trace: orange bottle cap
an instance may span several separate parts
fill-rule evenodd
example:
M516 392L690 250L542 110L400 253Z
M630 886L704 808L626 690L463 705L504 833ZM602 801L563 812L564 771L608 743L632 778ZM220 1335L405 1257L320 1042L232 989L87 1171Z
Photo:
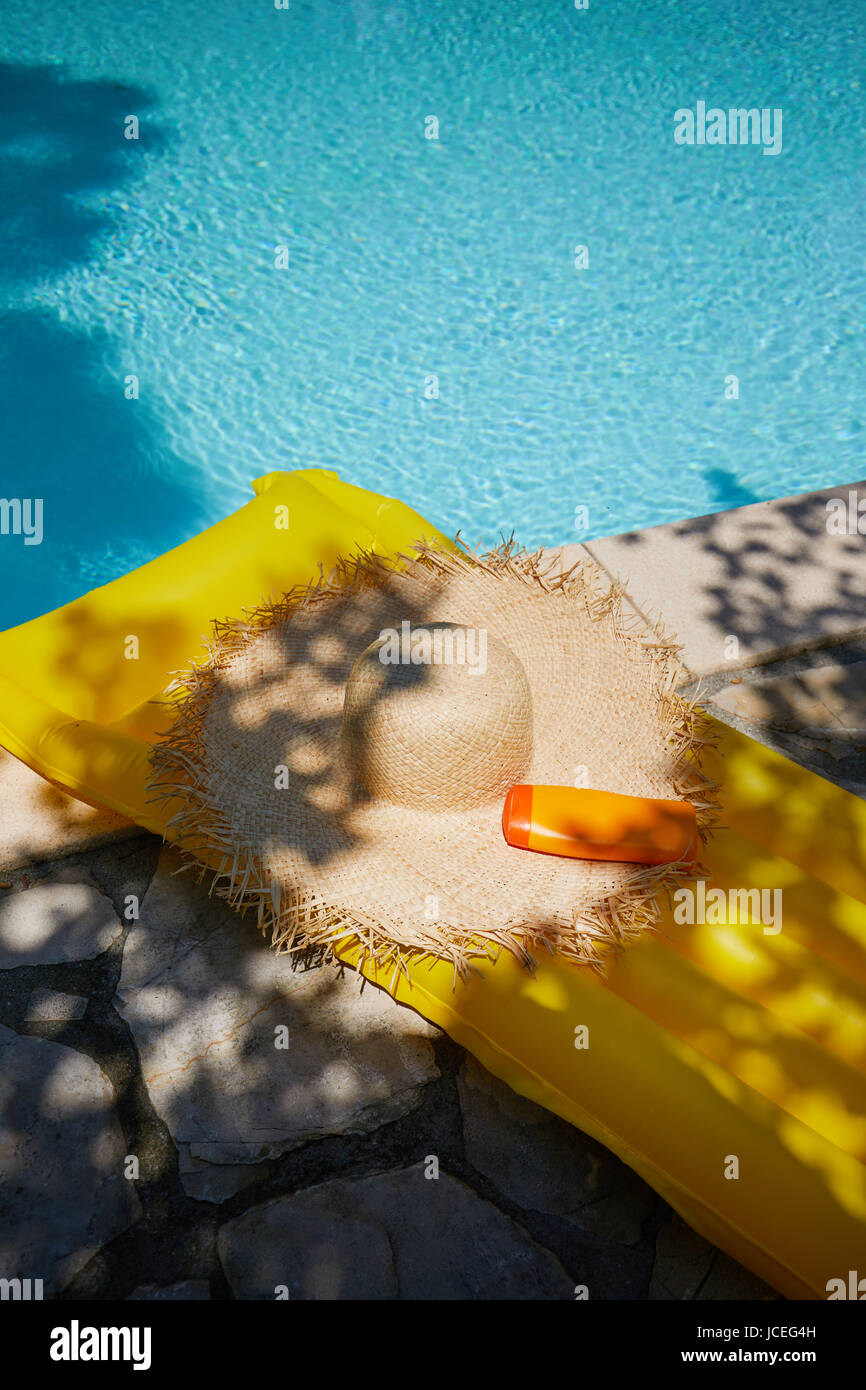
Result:
M532 784L514 785L506 794L502 817L502 828L506 842L512 846L528 849L531 824L533 792Z

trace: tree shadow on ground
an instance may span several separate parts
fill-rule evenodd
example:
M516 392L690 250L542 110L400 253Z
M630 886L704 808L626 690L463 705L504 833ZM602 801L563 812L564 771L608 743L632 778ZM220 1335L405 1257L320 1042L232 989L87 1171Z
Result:
M95 880L120 911L128 891L139 890L143 916L127 927L122 981L120 943L97 960L12 970L2 975L2 1021L23 1040L52 1042L55 1055L22 1067L15 1119L31 1163L8 1176L4 1201L3 1276L46 1279L46 1297L127 1298L136 1287L204 1279L215 1297L231 1296L217 1249L217 1231L246 1211L280 1196L305 1192L335 1179L352 1180L403 1171L415 1164L420 1223L437 1190L423 1178L423 1159L433 1151L444 1171L479 1194L477 1205L460 1186L458 1210L472 1219L461 1240L444 1240L437 1217L422 1251L431 1288L474 1287L474 1297L490 1296L504 1272L489 1261L491 1248L501 1247L507 1218L517 1223L508 1239L521 1261L524 1284L514 1297L571 1297L574 1282L585 1277L598 1297L642 1297L649 1279L654 1235L668 1211L656 1198L638 1197L639 1225L620 1241L595 1230L597 1224L527 1212L474 1169L466 1151L454 1077L462 1056L450 1043L434 1044L441 1075L429 1068L427 1033L375 989L360 995L356 973L274 959L250 925L184 876L172 877L178 858L168 853L148 891L144 888L160 846L153 839L87 854L64 868L47 867L38 882ZM312 1236L303 1262L282 1259L263 1229L246 1246L259 1277L238 1283L237 1297L274 1297L262 1289L261 1260L274 1266L293 1299L322 1297L308 1271L327 1247L332 1297L359 1284L349 1230L336 1209L332 1223ZM533 1170L574 1168L576 1209L641 1184L593 1141L539 1111L540 1123L554 1129L549 1156L534 1137ZM63 1098L73 1052L95 1058L114 1086L122 1140L105 1141L100 1110L83 1087ZM25 1015L33 990L43 987L89 998L86 1016L72 1023L31 1023ZM362 1296L379 1299L395 1295L371 1267ZM138 1156L141 1170L133 1182L117 1179L121 1154ZM59 912L53 923L57 935L84 928ZM275 1051L275 1027L288 1028L290 1047ZM118 1188L135 1192L141 1211L127 1207ZM213 1196L225 1178L236 1195ZM99 1224L89 1217L93 1203L102 1202ZM502 1123L502 1144L511 1143L507 1117ZM7 1159L26 1151L12 1144Z
M98 1003L124 1064L104 1063L118 1090L118 1107L148 1108L155 1142L140 1180L146 1219L107 1242L66 1286L70 1294L105 1297L111 1288L129 1289L131 1267L142 1270L141 1282L168 1282L208 1271L217 1280L220 1267L213 1254L217 1227L259 1201L310 1187L337 1175L358 1176L423 1160L431 1150L430 1132L400 1114L381 1123L382 1140L364 1135L366 1117L382 1100L379 1078L388 1073L388 1055L423 1051L423 1040L405 1038L398 1021L407 1010L357 1016L341 1013L342 984L331 966L310 988L286 960L271 959L253 929L193 885L170 889L164 877L129 933L123 970L132 973ZM635 997L634 1017L650 1019L644 1041L661 1077L677 1067L677 1085L667 1084L658 1100L668 1117L666 1131L688 1134L691 1113L699 1103L715 1116L722 1134L734 1128L741 1113L753 1112L759 1083L745 1078L754 1058L755 1021L776 1001L782 1014L800 994L804 978L786 956L787 941L752 941L754 926L741 928L761 965L759 980L708 984L698 967L704 939L687 933L672 967L664 950L651 942L634 949L652 951L659 969L655 998L665 1000L674 974L682 978L677 1027L652 1027L653 1001ZM827 1010L803 1038L772 1027L761 1041L773 1087L760 1140L789 1172L795 1167L815 1200L833 1212L836 1174L821 1145L804 1160L789 1136L793 1116L805 1115L816 1094L849 1121L855 1139L857 1093L850 1069L866 1065L862 1051L838 1057L832 997L848 1012L863 1006L863 990L851 974L856 958L840 893L808 882L790 908L790 938L821 958ZM370 634L335 624L326 650L309 643L308 659L319 664L322 680L340 687L355 643L363 649ZM561 1007L527 999L533 1038L544 1039L562 1020ZM295 736L298 730L275 700L260 730L266 742ZM755 842L736 863L736 882L761 882L767 857ZM594 1260L601 1270L606 1256L583 1237L566 1266L577 1283ZM253 1177L223 1203L206 1195L215 1168L231 1184L248 1167ZM188 1252L165 1240L165 1203L174 1221L195 1240ZM348 1088L354 1139L331 1133ZM201 1198L198 1202L184 1188L180 1162L196 1162ZM67 1035L69 1043L100 1054L85 1022ZM600 1044L617 1016L593 993L600 1010L595 1037ZM827 829L824 810L817 804L806 832L817 840ZM275 1029L285 1024L298 1050L275 1051ZM784 788L768 783L762 815L784 795ZM731 1015L719 1030L706 1030L706 1013ZM645 1236L629 1278L649 1263ZM714 1093L720 1068L728 1079L723 1102ZM295 790L313 798L315 775ZM576 1172L584 1143L575 1131ZM135 1134L125 1125L128 1149L135 1152ZM412 1088L411 1074L398 1082L398 1091ZM467 1162L457 1142L452 1163ZM333 829L341 851L339 807ZM33 1098L37 1117L43 1104L38 1088ZM298 1296L290 1269L284 1283ZM262 765L274 767L272 747ZM335 1260L332 1231L328 1259ZM347 972L350 989L359 981Z
M864 630L866 626L866 568L863 557L863 536L855 532L836 534L830 529L826 494L809 494L776 501L770 506L714 513L664 527L665 555L656 550L659 565L676 574L682 568L683 585L697 624L714 631L718 638L718 669L736 670L737 666L806 649ZM629 552L611 561L629 590L630 557L652 552L660 543L662 533L654 528L616 538ZM850 490L866 501L866 482L853 482L831 490L833 497L846 498ZM805 593L800 575L805 565L813 565L815 593ZM740 654L726 660L725 641L735 636ZM670 598L680 597L670 584ZM661 620L669 624L671 619L662 611Z

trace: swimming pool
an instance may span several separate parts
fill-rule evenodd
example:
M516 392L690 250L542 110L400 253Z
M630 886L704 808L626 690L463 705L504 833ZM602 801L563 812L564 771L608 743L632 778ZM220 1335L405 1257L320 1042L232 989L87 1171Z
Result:
M512 528L527 545L585 539L863 476L864 193L862 55L866 48L863 0L785 7L763 0L681 5L665 0L595 0L582 12L569 0L290 0L286 10L267 0L179 5L176 0L72 0L56 8L24 0L7 11L0 102L0 216L9 250L1 276L0 404L3 422L2 497L44 500L42 544L0 535L0 627L32 617L160 553L249 499L248 480L275 467L330 466L353 482L402 497L443 527L490 543ZM784 119L781 153L768 158L759 144L676 144L674 113L702 102L721 108L780 108ZM139 118L139 140L124 139L128 116Z

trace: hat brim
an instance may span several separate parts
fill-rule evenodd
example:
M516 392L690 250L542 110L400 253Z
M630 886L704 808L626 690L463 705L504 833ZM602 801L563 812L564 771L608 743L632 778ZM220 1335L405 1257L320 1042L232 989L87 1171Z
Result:
M385 627L440 621L486 629L507 643L523 664L531 690L534 736L528 782L593 786L630 795L692 800L703 835L715 812L714 788L700 772L699 755L704 736L700 712L675 692L681 673L675 643L623 616L620 592L587 560L559 575L540 559L507 545L487 556L429 550L388 563L367 554L344 564L330 580L293 592L237 621L216 624L210 660L178 679L174 725L154 750L154 791L181 803L173 825L181 847L216 872L216 888L242 907L252 907L276 950L345 946L353 937L377 963L428 954L448 959L464 974L474 959L505 947L529 964L535 949L557 950L578 963L598 965L608 952L653 925L659 894L694 874L685 865L642 866L561 858L513 849L501 835L501 802L459 811L410 808L359 795L347 773L340 735L344 691L352 664Z

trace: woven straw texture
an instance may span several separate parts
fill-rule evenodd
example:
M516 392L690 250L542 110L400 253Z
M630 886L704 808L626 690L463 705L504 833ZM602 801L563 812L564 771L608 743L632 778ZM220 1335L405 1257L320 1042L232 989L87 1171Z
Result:
M277 950L326 949L359 941L364 955L399 968L420 953L446 958L464 975L474 959L507 948L528 965L538 950L558 950L577 963L600 966L609 952L655 922L658 893L689 877L680 866L641 867L532 854L506 845L500 828L503 797L513 782L583 785L628 794L693 800L703 835L715 811L714 789L699 772L700 713L674 693L681 672L674 645L658 630L628 630L619 595L588 560L563 575L509 543L488 556L425 550L390 564L368 554L345 564L333 577L216 627L208 661L179 676L172 689L174 724L153 752L155 797L181 799L171 830L193 860L213 871L213 888L256 917ZM406 631L459 640L476 660L383 664L382 635Z

